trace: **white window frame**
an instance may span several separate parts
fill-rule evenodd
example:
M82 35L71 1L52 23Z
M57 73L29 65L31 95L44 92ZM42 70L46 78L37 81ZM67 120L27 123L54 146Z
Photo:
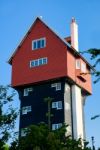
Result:
M62 101L58 101L56 102L52 102L52 108L56 108L58 110L62 109Z
M56 91L61 90L61 83L57 83L56 86Z
M31 60L30 63L30 68L36 67L40 66L45 65L48 63L48 58L46 57L42 58L40 58L35 60ZM37 65L35 65L35 63L37 60ZM43 63L40 63L40 59L41 61ZM32 65L33 62L34 65Z
M58 123L56 124L52 124L52 130L56 130L60 128L62 125L62 123Z
M24 96L28 96L28 91L26 87L24 90Z
M81 62L78 58L76 61L76 69L81 69Z
M57 108L57 102L52 102L52 108Z
M32 41L32 50L36 50L39 49L47 47L46 46L46 38L45 37L43 38L37 39ZM38 48L38 43L40 40L40 48ZM44 47L42 44L42 39L44 42ZM34 48L34 43L36 43L36 48Z
M21 131L21 137L22 137L26 136L26 132L27 128L22 128Z
M51 87L55 87L56 91L62 90L61 89L61 83L59 82L57 83L55 83L51 84Z
M22 115L27 114L27 113L32 111L32 107L30 106L24 106L26 107L22 107Z
M25 88L24 90L24 94L22 95L27 96L28 96L30 91L31 93L33 90L33 88L31 87L28 88Z

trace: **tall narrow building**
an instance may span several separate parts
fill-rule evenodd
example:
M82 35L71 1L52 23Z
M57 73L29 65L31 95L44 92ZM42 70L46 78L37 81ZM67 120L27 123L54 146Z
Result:
M47 119L46 114L48 110L47 103L44 102L44 98L50 97L53 98L51 105L51 111L53 115L51 119L51 130L55 130L62 126L63 122L69 125L68 130L69 134L70 134L76 139L80 137L84 139L85 135L84 124L84 106L86 97L91 94L91 79L90 70L94 68L81 56L78 50L78 27L76 22L74 18L72 19L71 24L71 36L63 39L59 36L45 23L38 17L37 17L33 24L9 60L9 62L12 66L12 79L11 83L12 87L18 91L20 102L20 135L24 137L24 131L29 125L33 124L37 124L41 122L48 123Z

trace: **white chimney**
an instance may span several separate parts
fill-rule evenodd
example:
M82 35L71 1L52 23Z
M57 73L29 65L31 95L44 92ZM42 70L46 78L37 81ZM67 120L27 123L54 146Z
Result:
M76 22L75 18L72 18L71 23L71 46L78 51L78 26Z

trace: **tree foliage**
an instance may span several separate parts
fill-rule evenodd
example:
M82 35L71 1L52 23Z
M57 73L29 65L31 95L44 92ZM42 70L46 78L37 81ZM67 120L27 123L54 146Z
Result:
M26 132L26 136L22 137L20 137L19 142L19 144L17 148L15 149L9 149L12 150L18 150L16 149L21 150L82 150L82 149L82 147L81 139L77 140L72 139L70 136L65 136L66 128L66 126L65 125L58 129L54 131L50 131L48 125L47 125L43 123L42 123L38 125L32 125L28 128L27 128ZM84 150L90 150L87 146L83 149Z
M91 60L94 60L94 64L93 67L96 68L96 71L92 73L96 78L97 79L93 82L96 83L100 80L100 69L98 71L97 67L98 66L100 66L100 49L94 48L90 48L92 49L89 49L85 51L81 52L81 54L87 53L90 54L91 58ZM98 67L99 69L100 67Z
M10 88L10 86L2 86L1 84L0 89L0 149L4 149L3 144L4 146L5 141L6 143L10 137L12 132L14 128L16 117L17 119L17 114L16 110L12 107L12 103L14 95L15 95L15 91Z

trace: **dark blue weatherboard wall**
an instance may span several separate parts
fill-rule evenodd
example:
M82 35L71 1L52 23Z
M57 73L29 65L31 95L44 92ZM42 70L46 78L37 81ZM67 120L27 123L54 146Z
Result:
M22 115L22 112L20 115L20 129L23 128L24 128L32 124L37 124L41 122L43 122L47 123L47 119L46 114L48 110L48 106L46 102L44 102L44 98L49 97L53 98L53 101L62 101L62 104L63 106L61 110L53 109L51 107L51 112L53 115L53 117L51 119L51 123L54 124L59 123L63 123L64 121L64 93L65 79L60 79L60 80L44 82L43 84L43 82L39 84L33 85L28 85L27 87L21 87L17 89L17 90L19 94L19 98L21 102L21 108L27 106L32 106L32 111L27 113L27 114ZM56 91L55 87L51 87L51 84L56 83L58 82L61 82L61 90ZM33 91L28 94L30 95L26 96L23 95L24 91L25 88L28 88L31 87L33 88Z

